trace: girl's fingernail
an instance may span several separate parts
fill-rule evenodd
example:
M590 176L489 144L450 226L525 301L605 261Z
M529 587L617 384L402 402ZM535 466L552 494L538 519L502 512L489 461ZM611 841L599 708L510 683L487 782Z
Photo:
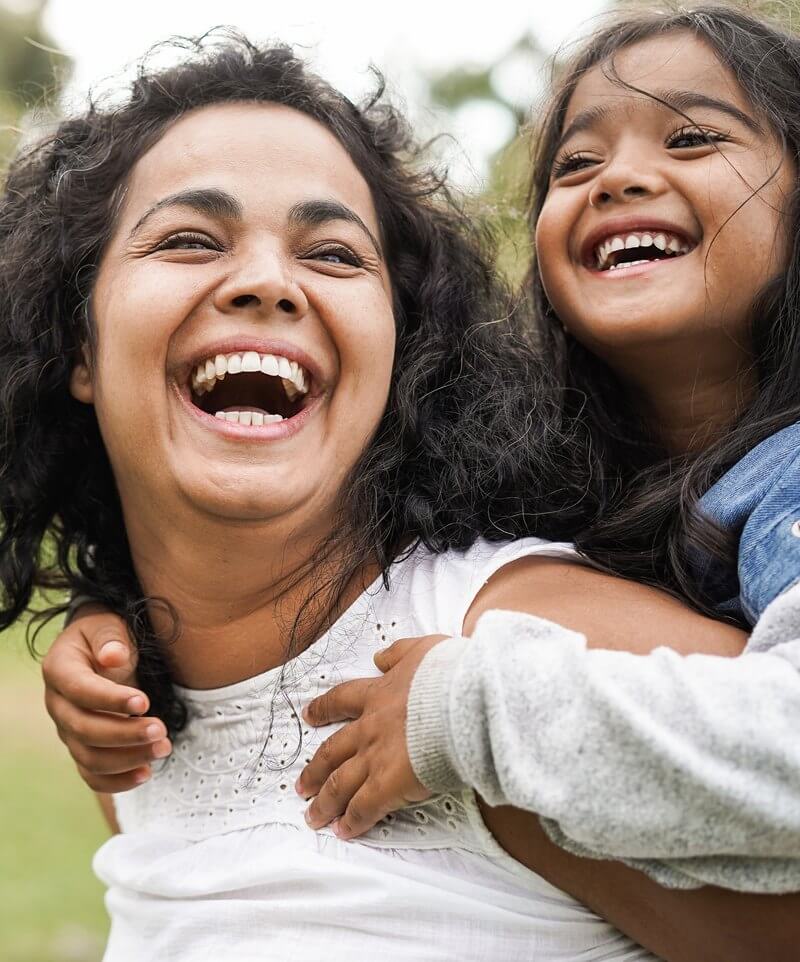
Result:
M142 696L133 696L127 701L126 706L128 713L133 714L142 714L146 709L146 699Z
M303 794L300 783L301 782L300 778L298 778L295 783L294 787L295 791L298 795L302 796Z
M167 757L171 752L172 749L169 741L165 740L157 744L153 747L152 752L153 757L158 759Z
M146 782L150 778L150 774L149 770L140 770L134 777L134 781L137 785Z
M156 741L164 737L163 727L156 723L153 723L148 726L145 731L146 737L151 741Z

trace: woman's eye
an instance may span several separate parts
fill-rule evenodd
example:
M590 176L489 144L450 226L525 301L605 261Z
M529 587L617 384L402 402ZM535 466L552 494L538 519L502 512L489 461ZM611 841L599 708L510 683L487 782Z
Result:
M560 178L584 169L598 162L587 155L576 153L567 156L557 160L553 163L552 174L555 179Z
M311 252L308 256L310 259L321 260L327 263L336 264L341 264L356 267L361 267L362 263L359 257L352 251L344 246L337 246L322 248Z
M219 246L207 236L198 234L188 233L174 234L157 244L155 251L168 250L208 250L219 251Z
M711 145L712 144L723 142L727 139L726 135L718 132L701 128L685 128L678 131L671 136L667 143L668 148L673 149L685 149Z

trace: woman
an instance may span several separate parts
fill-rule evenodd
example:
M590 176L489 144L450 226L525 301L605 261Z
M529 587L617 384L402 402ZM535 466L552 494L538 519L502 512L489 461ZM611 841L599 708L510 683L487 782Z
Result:
M112 928L106 959L349 958L356 952L390 958L559 958L648 959L650 954L507 854L487 831L472 792L438 798L388 822L356 845L307 831L291 784L319 738L298 721L303 705L337 681L363 673L387 632L455 631L482 612L481 587L490 576L513 607L513 563L534 555L565 555L571 549L530 537L494 545L485 539L527 533L528 455L512 441L531 404L532 355L502 316L505 306L460 215L430 199L435 183L401 164L402 132L394 115L375 105L360 113L281 48L259 49L235 39L163 73L141 73L126 104L69 121L12 168L3 204L2 341L5 479L0 567L6 592L5 625L25 609L37 578L91 593L125 615L142 648L141 670L158 711L175 732L175 750L151 780L116 801L122 830L98 854L95 868L108 885ZM40 548L52 523L57 559L48 567Z

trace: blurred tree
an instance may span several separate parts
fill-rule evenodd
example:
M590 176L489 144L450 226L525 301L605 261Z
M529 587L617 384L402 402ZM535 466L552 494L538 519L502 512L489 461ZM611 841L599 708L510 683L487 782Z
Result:
M429 79L429 97L432 103L457 117L463 111L477 104L490 104L506 112L511 121L506 127L508 134L505 141L499 143L489 162L487 177L480 192L468 201L478 210L489 215L499 241L499 261L503 270L517 280L530 259L530 237L525 218L525 211L531 159L530 153L531 143L526 127L530 114L530 105L540 91L547 55L536 37L529 31L494 61L484 65L459 67Z
M0 169L6 165L18 141L25 118L33 108L46 102L52 102L70 74L71 62L67 56L56 51L42 24L43 16L48 0L34 0L25 4L18 1L12 4L0 2Z

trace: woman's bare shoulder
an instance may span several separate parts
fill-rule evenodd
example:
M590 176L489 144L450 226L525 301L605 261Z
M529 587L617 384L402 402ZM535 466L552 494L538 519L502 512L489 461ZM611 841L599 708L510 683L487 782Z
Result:
M534 556L520 559L505 566L490 579L476 597L465 619L463 632L470 635L482 613L494 609L513 610L546 618L586 635L589 647L623 650L638 654L646 654L658 646L667 646L685 655L699 652L728 656L740 654L746 642L746 634L737 628L702 615L677 598L664 591L597 570L577 560Z

